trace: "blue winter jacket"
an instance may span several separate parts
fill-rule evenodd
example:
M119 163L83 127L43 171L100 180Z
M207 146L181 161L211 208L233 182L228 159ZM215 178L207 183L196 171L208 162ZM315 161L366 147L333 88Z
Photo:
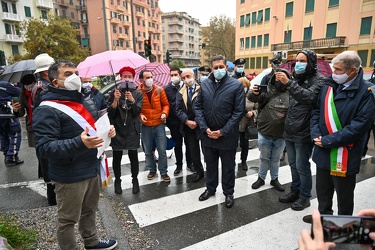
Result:
M71 117L61 111L49 106L43 105L35 109L33 113L33 128L35 133L36 143L36 150L41 157L48 159L49 163L49 176L52 181L63 183L72 183L82 181L96 176L100 173L99 170L100 162L96 155L98 149L88 149L83 143L80 136L83 130ZM81 92L56 88L49 84L48 91L42 92L42 101L51 100L63 100L81 103ZM91 99L85 98L82 103L91 114L96 121L98 118L98 113L94 103Z
M315 146L312 159L316 164L318 168L326 169L330 170L330 149L344 146L348 146L348 164L347 175L359 174L360 164L363 150L365 146L368 132L374 121L375 111L375 104L374 97L370 89L373 85L367 81L363 80L363 72L361 68L359 73L351 85L337 94L334 94L334 101L339 119L341 123L342 129L332 134L329 134L324 119L324 103L326 94L329 86L331 86L335 89L339 86L330 78L328 79L326 85L322 88L317 101L313 109L311 123L311 139L322 136L322 147Z
M237 79L231 77L226 74L220 82L216 83L213 74L211 74L208 79L204 80L201 85L197 98L194 104L194 108L196 117L195 119L198 123L202 133L202 142L204 146L224 150L228 150L237 148L239 135L239 123L245 112L245 94L243 86ZM213 139L209 138L206 131L209 127L211 131L220 130L223 136L217 139Z

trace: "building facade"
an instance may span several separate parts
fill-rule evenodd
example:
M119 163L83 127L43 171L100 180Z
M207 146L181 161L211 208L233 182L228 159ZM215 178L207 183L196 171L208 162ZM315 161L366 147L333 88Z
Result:
M346 50L353 50L357 51L362 60L363 70L372 70L375 57L374 29L375 25L375 0L296 0L292 1L288 0L275 1L271 0L237 0L236 45L236 58L242 57L248 59L245 67L248 72L259 72L269 66L269 60L276 53L281 53L285 60L289 59L299 51L303 49L309 49L321 54L331 55L340 53Z
M201 59L199 46L202 38L202 33L200 25L199 20L190 16L185 12L168 12L161 15L162 21L163 51L171 53L171 60L180 60L184 63L186 67L196 67L200 65L200 59ZM163 59L166 60L165 54Z

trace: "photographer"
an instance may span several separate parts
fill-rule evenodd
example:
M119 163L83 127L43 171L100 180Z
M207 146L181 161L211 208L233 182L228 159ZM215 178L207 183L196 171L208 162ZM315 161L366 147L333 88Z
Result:
M270 184L278 191L285 191L284 187L278 182L278 175L280 164L280 157L285 146L285 142L283 136L285 119L286 117L289 105L289 95L284 86L281 82L275 80L275 76L274 74L268 84L266 90L261 89L258 85L254 85L253 90L248 96L248 100L259 104L257 121L258 135L258 147L260 151L259 168L258 178L256 182L252 184L252 189L257 189L264 185L268 170L270 170L271 180ZM289 76L288 71L283 71Z
M123 150L128 150L128 155L130 160L132 180L133 185L132 190L133 194L139 193L139 183L137 178L139 171L139 163L137 150L140 146L140 121L139 116L142 108L143 96L141 92L135 88L133 80L135 75L135 69L128 67L123 67L119 72L121 78L121 82L116 90L112 92L108 102L112 104L108 107L108 116L112 125L114 125L117 132L116 136L111 140L111 144L113 151L113 170L115 177L114 189L116 194L122 194L121 181L121 161L123 153Z

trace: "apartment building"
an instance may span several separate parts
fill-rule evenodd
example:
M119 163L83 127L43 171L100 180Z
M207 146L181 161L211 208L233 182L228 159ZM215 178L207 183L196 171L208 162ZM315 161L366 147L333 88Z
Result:
M198 19L192 17L185 12L166 12L161 15L162 22L162 26L163 50L171 52L171 60L180 60L188 67L196 67L200 65L200 49L199 45L202 38L202 33L199 21ZM164 56L164 60L166 60L165 55Z
M1 14L0 27L0 49L4 54L6 61L10 57L17 54L24 54L25 52L22 45L25 40L19 35L17 27L20 23L31 18L32 17L46 19L48 14L52 14L53 6L52 0L1 0L2 10ZM6 62L1 62L1 64L5 64Z
M248 72L259 72L269 66L269 59L277 52L282 53L284 60L303 49L313 50L318 54L337 54L349 49L357 51L362 60L364 71L374 68L372 63L375 59L374 29L375 25L375 0L293 0L236 0L236 14L237 18L236 27L236 58L242 57L248 59L245 67Z

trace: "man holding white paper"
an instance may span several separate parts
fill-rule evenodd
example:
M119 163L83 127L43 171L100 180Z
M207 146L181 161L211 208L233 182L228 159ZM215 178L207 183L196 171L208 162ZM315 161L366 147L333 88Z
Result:
M42 102L33 115L33 123L36 140L36 151L43 157L49 160L49 176L55 185L55 189L57 204L57 239L61 250L70 249L80 249L75 236L74 225L79 221L79 230L84 242L85 249L114 249L118 243L114 240L103 241L99 239L96 227L96 213L99 199L100 173L100 160L97 156L98 150L104 143L104 139L98 136L95 122L98 118L98 111L91 99L82 99L81 90L81 81L77 74L76 65L66 60L59 60L51 65L49 69L49 77L52 84L48 86L48 90L42 97ZM109 125L108 137L113 138L116 134L114 127Z

